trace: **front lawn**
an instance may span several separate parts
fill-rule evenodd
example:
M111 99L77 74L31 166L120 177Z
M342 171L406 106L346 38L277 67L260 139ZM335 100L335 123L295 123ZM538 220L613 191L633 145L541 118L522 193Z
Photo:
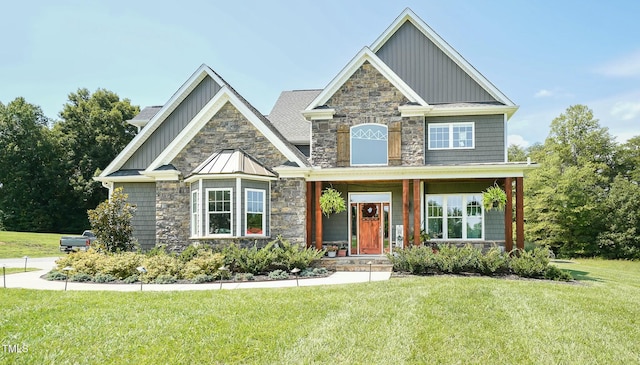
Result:
M51 233L36 233L20 232L0 231L0 258L17 258L25 256L34 257L45 257L60 256L59 245L61 234Z
M166 364L202 363L215 364L300 364L304 363L363 364L413 364L430 363L453 364L579 364L640 363L640 262L621 262L594 260L581 260L577 263L555 263L583 280L577 284L532 280L510 280L481 277L437 276L396 278L389 281L339 286L198 292L108 292L42 291L9 289L2 292L1 343L29 349L26 353L0 353L0 363L15 363Z

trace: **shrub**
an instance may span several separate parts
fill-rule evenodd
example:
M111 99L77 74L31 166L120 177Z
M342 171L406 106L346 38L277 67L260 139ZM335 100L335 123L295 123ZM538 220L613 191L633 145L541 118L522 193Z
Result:
M544 278L549 280L564 281L571 281L574 279L573 278L570 273L561 269L554 265L548 265L544 273Z
M152 256L145 257L142 262L142 266L146 269L147 272L141 275L142 281L146 283L152 282L162 275L178 278L181 271L181 262L175 256L164 253L166 254L159 254Z
M509 271L509 259L508 255L502 252L498 247L494 246L487 252L480 256L480 259L478 268L481 274L490 275L505 273Z
M253 274L249 273L239 273L235 275L235 280L238 281L251 281L255 280L255 278Z
M203 274L199 274L193 278L192 283L197 284L207 283L212 282L215 280L214 276L210 275Z
M77 274L81 273L93 276L103 267L105 262L108 258L106 254L98 252L90 248L87 252L82 251L71 253L55 261L57 265L56 270L60 271L65 267L71 267L75 270L73 272Z
M176 282L177 281L176 277L171 275L161 274L155 278L154 283L159 284L171 284Z
M59 281L63 281L67 279L67 276L63 273L59 271L55 270L51 270L53 271L48 272L46 276L47 281L48 280Z
M266 273L275 261L276 255L272 250L266 247L263 249L258 249L255 245L251 248L240 248L236 243L228 246L222 251L225 258L225 263L230 270L236 272L257 274Z
M99 273L97 274L96 274L93 280L97 283L108 283L117 280L117 278L110 274L107 274Z
M103 249L109 252L128 251L132 250L136 247L137 243L133 235L133 227L131 223L136 207L131 204L127 201L128 195L124 193L122 188L116 188L112 194L111 198L99 204L95 210L89 210L88 215L92 230L96 236L96 241L94 242L98 248Z
M224 265L224 257L220 254L205 250L201 250L185 264L182 270L182 276L186 279L193 279L200 275L219 276L218 269Z
M132 284L138 282L139 277L137 276L139 275L135 274L128 277L123 280L125 284Z
M90 275L83 273L79 273L72 275L69 279L70 281L79 282L87 282L92 281L93 277Z
M411 246L407 248L398 250L392 255L388 255L389 258L393 265L395 271L409 272L413 274L425 274L429 271L435 269L435 256L431 247L422 245L420 246Z
M104 264L98 271L103 274L111 275L118 279L124 279L130 276L137 274L137 269L140 265L145 255L132 252L123 252L121 253L107 255L107 257L104 261Z
M273 271L268 274L268 277L273 280L282 280L287 279L289 278L289 274L285 271L279 269L274 271Z
M478 272L479 265L480 261L481 251L470 245L467 245L461 248L451 245L440 245L438 254L435 257L437 268L442 272L447 273Z
M211 250L207 249L202 246L193 244L195 245L190 245L184 250L180 253L179 258L183 263L186 263L190 261L197 256L198 256L199 253L204 252L211 252Z
M531 251L518 251L519 255L517 255L511 259L510 264L511 269L516 275L524 277L541 278L543 277L549 263L549 251L547 248L539 247Z
M289 271L295 268L302 270L310 266L315 261L320 259L323 255L323 251L311 247L305 248L297 244L293 244L279 236L275 240L269 243L264 249L269 249L273 251L275 255L274 260L271 265L271 269L281 268Z

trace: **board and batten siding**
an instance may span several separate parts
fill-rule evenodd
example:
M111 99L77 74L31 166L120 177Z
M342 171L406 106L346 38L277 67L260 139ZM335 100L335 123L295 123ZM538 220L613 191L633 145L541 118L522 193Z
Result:
M489 102L496 102L494 98L428 38L411 23L407 20L377 52L377 56L428 103Z
M425 142L425 165L459 164L470 163L488 163L505 162L504 119L504 115L478 115L474 116L436 117L426 117L425 131L426 135ZM475 137L473 149L455 149L429 150L428 144L429 138L429 124L442 123L457 123L459 122L474 122L474 129Z
M176 108L162 123L122 167L122 169L146 169L175 138L193 118L213 97L222 88L211 77L206 76L196 87Z
M155 246L156 240L156 192L155 183L116 183L115 188L122 187L124 192L128 195L128 202L136 206L136 210L132 218L133 234L143 250L151 249Z

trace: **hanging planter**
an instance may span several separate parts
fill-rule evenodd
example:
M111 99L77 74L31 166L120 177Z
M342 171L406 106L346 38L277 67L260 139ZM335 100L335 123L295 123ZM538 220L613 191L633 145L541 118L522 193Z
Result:
M320 206L321 210L324 215L328 216L335 213L335 214L346 211L346 205L345 201L342 197L340 192L339 192L333 188L326 188L320 197Z
M487 189L483 192L483 205L486 211L494 209L501 211L505 209L507 199L505 191L495 184Z

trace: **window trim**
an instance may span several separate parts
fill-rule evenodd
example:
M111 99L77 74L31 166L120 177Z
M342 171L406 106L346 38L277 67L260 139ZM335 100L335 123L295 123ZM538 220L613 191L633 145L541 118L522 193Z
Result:
M191 193L191 237L197 237L201 235L200 231L201 227L201 223L200 216L201 212L200 201L199 197L200 197L200 190L192 190Z
M244 236L267 236L266 217L266 190L262 189L250 188L245 188L244 191ZM257 192L262 193L262 233L260 234L249 233L248 228L248 213L258 213L256 212L249 212L248 206L249 202L248 196L249 192Z
M205 214L206 214L205 225L206 229L204 235L201 236L208 237L234 237L234 201L233 188L205 188L206 205ZM209 210L209 193L213 191L228 191L230 195L230 212L229 210L230 218L230 233L216 234L209 233L210 223L210 216L211 212Z
M458 194L425 194L425 206L424 211L425 223L425 227L428 231L430 217L428 214L429 210L429 206L428 202L430 197L442 197L442 207L443 215L439 217L432 217L435 218L442 219L442 228L443 238L430 238L435 241L485 241L485 232L486 216L484 207L482 204L482 193L462 193ZM453 196L458 197L462 197L463 214L462 215L462 238L448 238L448 231L447 198ZM469 196L480 196L479 200L481 212L481 237L477 238L468 238L467 226L468 222L467 205Z
M427 146L428 150L466 150L475 149L476 144L475 137L475 122L451 122L447 123L428 123L427 128L428 138L427 142ZM453 137L453 131L455 126L471 126L471 136L472 146L458 147L453 146L454 142ZM448 147L431 147L432 138L431 127L444 127L445 125L448 129L449 136L448 143Z
M350 127L349 132L349 160L350 166L388 166L389 162L389 128L387 125L379 123L361 123L363 124L358 124ZM366 126L371 125L377 126L384 127L386 134L385 146L386 150L386 158L385 163L368 164L356 163L353 162L354 151L353 136L353 129Z

